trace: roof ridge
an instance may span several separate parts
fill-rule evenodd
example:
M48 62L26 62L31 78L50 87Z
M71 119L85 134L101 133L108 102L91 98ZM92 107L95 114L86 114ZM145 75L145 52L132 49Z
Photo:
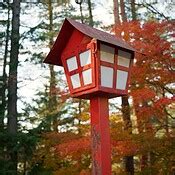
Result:
M102 30L97 29L92 27L87 24L78 22L75 20L66 18L70 24L74 26L76 29L85 34L91 37L92 37L92 33L88 32L90 33L82 31L81 28L77 27L78 26L82 26L90 30L92 30L105 35L102 36L105 38L105 36L110 37L110 39L116 40L116 42L118 42L122 45L124 45L130 48L127 48L131 50L135 51L134 50L130 45L130 44L123 40L122 38L118 37L115 35ZM118 46L120 45L114 44ZM96 38L97 40L99 39L97 38ZM99 40L101 40L100 38ZM109 44L109 41L108 42Z

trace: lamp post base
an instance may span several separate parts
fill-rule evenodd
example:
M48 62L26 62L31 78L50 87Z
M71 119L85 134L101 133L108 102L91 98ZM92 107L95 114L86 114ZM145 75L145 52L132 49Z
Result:
M109 118L108 99L104 97L95 97L90 99L90 103L91 123L91 128L92 148L92 174L95 175L111 175L111 152L110 137Z

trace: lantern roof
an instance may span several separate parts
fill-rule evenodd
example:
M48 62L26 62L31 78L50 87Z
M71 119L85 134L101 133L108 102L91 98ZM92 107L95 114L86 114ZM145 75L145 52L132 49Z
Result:
M130 45L121 39L115 36L100 30L96 29L85 24L80 23L75 21L76 20L69 19L65 19L58 36L51 50L44 61L44 63L47 63L62 66L61 55L74 30L75 29L87 36L93 39L94 39L105 42L106 43L112 44L112 45L126 49L130 51L135 51Z

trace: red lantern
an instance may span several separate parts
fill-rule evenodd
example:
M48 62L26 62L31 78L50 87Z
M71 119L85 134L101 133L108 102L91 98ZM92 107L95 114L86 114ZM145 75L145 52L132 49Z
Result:
M71 96L81 98L86 98L88 99L95 95L100 96L104 96L109 98L123 95L127 95L131 67L134 56L134 49L122 40L117 38L112 35L107 33L69 19L65 19L64 23L53 47L44 62L46 63L58 65L64 67L65 72Z
M108 98L125 95L127 94L132 62L134 57L134 49L122 40L115 37L115 36L69 19L65 19L64 23L51 51L50 52L44 62L47 63L62 66L64 67L65 72L71 96L73 97L90 99L91 126L92 148L92 167L93 171L92 174L111 175L111 161L110 138L109 119L108 102Z

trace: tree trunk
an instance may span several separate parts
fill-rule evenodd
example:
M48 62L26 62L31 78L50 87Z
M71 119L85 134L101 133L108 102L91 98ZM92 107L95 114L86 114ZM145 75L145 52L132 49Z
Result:
M128 100L129 97L127 96L123 96L122 99L122 108L123 118L125 126L125 130L128 130L131 135L132 133L132 124L131 119L130 108ZM125 170L128 174L133 175L134 173L134 163L133 156L125 156L124 158L125 166ZM127 22L127 18L125 10L125 5L124 0L120 0L121 14L122 20L123 22Z
M80 17L81 20L82 25L84 23L84 19L82 9L82 2L84 1L80 1L76 0L75 1L79 6L79 7L81 18Z
M122 22L127 22L127 18L125 10L125 4L124 0L120 0L120 4L121 14Z
M81 23L84 23L83 15L82 4L82 3L79 4L80 8L79 6L80 10L81 18Z
M88 4L89 18L89 25L93 27L94 23L93 21L92 8L91 0L88 0Z
M132 20L137 20L137 16L135 4L135 0L131 0L131 10L132 16Z
M80 126L81 126L81 119L82 109L81 111L82 103L82 99L78 99L78 134L81 135L82 134Z
M125 130L129 130L130 128L130 132L128 132L132 134L132 125L130 117L130 108L128 100L128 96L123 96L122 99L122 109L124 124L124 128Z
M116 25L120 24L120 20L119 11L119 5L118 0L113 0L114 10L113 8L114 18L114 24Z
M3 70L2 79L0 80L1 85L0 90L1 91L0 95L1 101L2 99L0 106L0 131L3 131L4 129L4 119L6 104L6 96L7 80L7 76L6 72L7 60L8 51L9 37L10 20L10 12L9 1L7 1L8 14L7 25L6 33L5 44L5 50L4 55Z
M19 44L19 40L20 36L19 32L20 22L20 0L14 0L12 6L12 23L11 42L10 60L9 67L9 71L8 90L8 103L7 112L8 112L7 116L8 118L7 129L9 133L10 134L14 136L15 139L17 132L17 72L18 64ZM11 165L10 170L12 170L14 175L17 174L17 153L16 151L12 151L12 148L9 148L10 157L11 161Z
M124 125L124 129L128 131L131 135L132 133L132 125L130 112L130 108L128 100L128 96L123 96L122 99L122 109L123 117ZM125 156L124 159L125 167L125 171L130 175L134 175L134 163L133 156Z
M52 118L52 129L57 132L58 130L58 123L57 118L55 114L57 102L56 97L56 78L55 74L54 67L53 65L49 65L50 75L50 87L49 92L50 90L49 97L49 108ZM49 47L51 50L51 48L53 44L53 13L52 0L48 0L48 5L49 21Z
M56 79L55 74L54 67L53 65L49 65L50 73L50 86L49 101L49 108L52 118L52 129L57 132L58 132L58 120L56 112L57 99L56 98Z

